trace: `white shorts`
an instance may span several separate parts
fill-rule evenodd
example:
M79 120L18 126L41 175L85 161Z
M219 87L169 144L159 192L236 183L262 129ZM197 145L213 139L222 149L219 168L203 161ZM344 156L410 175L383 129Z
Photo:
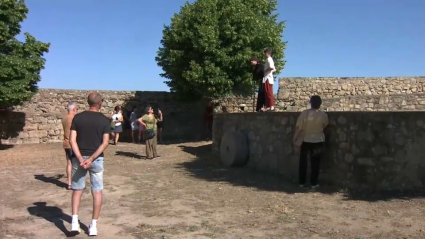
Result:
M131 125L131 129L134 131L139 129L139 126L137 122L132 122Z

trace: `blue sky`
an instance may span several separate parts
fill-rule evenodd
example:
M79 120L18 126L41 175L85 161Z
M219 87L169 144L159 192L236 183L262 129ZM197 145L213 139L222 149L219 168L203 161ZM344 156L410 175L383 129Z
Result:
M39 40L51 43L50 51L46 56L46 69L42 71L42 81L38 84L42 88L82 89L169 91L160 75L161 71L154 59L159 46L163 27L185 2L184 0L156 0L152 1L130 0L26 0L29 10L28 19L23 22L22 32L29 32ZM279 0L278 12L281 20L287 20L287 25L283 39L289 43L285 52L287 63L280 77L367 76L414 76L425 75L425 0Z

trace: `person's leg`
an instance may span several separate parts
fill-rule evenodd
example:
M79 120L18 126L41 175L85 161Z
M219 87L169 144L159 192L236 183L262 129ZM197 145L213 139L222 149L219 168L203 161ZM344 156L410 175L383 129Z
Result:
M72 197L72 214L71 231L74 232L80 232L80 227L78 218L79 208L80 203L82 194L85 187L85 178L87 171L83 168L80 165L79 161L75 158L73 158L72 161L72 174L71 185L73 190Z
M153 158L152 145L152 139L149 139L145 141L146 147L146 157L147 159L151 159Z
M311 157L310 155L311 163L311 176L310 181L311 179L311 185L314 187L318 185L318 179L320 171L320 163L322 155L323 149L323 143L313 143L310 151Z
M72 187L71 186L72 167L72 149L65 149L66 158L67 164L66 168L67 182L68 186L67 189L70 190L71 190Z
M157 148L157 135L155 135L152 140L152 154L154 158L155 158L159 157L156 150Z
M92 192L93 200L93 208L92 221L89 228L89 236L93 236L97 235L97 221L99 217L102 205L103 193L103 179L104 165L103 167L104 157L100 157L93 161L92 166L90 169L90 180Z
M268 86L269 86L268 82L266 81L267 82L263 84L264 93L263 91L264 97L263 95L264 99L264 109L266 110L270 108L270 104L268 96L268 91L270 90Z
M131 137L132 143L135 143L135 136L136 130L131 130Z
M162 142L162 128L158 128L158 140L161 144Z
M273 89L273 85L268 82L268 80L267 80L264 85L265 103L267 111L268 109L273 110L274 108L274 102Z
M256 111L258 112L262 110L264 106L264 94L263 85L261 82L258 89L257 100Z
M308 162L307 160L308 156L308 143L303 142L301 146L300 152L299 171L299 184L303 187L306 183L307 170Z
M120 136L120 132L117 131L115 134L114 143L117 144L118 144L119 136Z

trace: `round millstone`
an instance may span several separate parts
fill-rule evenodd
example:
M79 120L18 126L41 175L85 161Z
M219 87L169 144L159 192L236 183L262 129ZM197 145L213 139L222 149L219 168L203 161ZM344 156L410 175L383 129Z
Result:
M248 142L247 138L243 133L237 132L226 132L223 137L221 141L220 150L221 161L223 165L228 167L237 166L243 166L247 163L248 157Z

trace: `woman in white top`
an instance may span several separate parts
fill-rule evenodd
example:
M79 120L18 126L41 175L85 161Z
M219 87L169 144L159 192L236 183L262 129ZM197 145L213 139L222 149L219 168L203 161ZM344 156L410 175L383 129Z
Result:
M111 116L112 122L113 122L111 125L115 124L114 125L113 132L115 133L114 138L114 145L116 145L118 144L119 136L123 129L122 128L123 116L122 114L119 106L114 107L114 111Z

